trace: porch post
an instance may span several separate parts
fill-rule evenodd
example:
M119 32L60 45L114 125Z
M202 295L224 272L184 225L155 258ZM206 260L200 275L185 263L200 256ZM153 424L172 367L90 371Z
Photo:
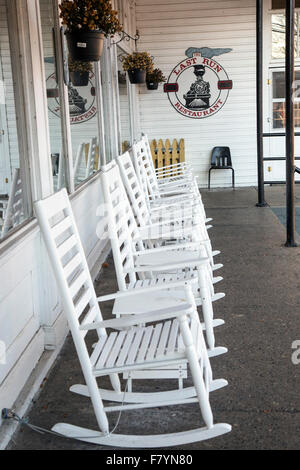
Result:
M262 207L267 205L264 199L264 177L263 154L263 0L257 0L256 3L256 99L257 121L257 164L258 186L258 202L255 206Z
M294 157L294 106L293 102L294 62L294 22L295 0L286 0L286 57L285 66L286 82L285 86L286 106L286 233L287 237L285 246L290 247L297 246L295 242L295 196L294 192L295 188L294 177L295 168Z

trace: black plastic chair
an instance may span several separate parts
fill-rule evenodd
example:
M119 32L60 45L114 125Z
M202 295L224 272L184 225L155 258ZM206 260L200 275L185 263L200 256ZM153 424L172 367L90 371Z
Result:
M222 169L220 170L228 169L232 170L232 186L234 189L235 183L235 179L234 170L232 166L232 163L230 149L229 147L214 147L212 151L211 160L211 166L209 170L208 179L208 189L210 189L210 185L211 171L213 170Z

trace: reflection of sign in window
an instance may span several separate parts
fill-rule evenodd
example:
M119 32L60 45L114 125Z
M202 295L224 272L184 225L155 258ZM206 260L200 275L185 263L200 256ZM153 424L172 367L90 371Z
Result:
M90 72L89 85L77 87L70 84L68 88L70 119L70 123L73 124L81 123L89 120L95 116L97 111L95 100L95 93L94 74ZM48 109L57 116L60 117L60 106L56 78L55 74L51 74L46 81L47 87Z
M273 129L285 129L285 71L274 71L272 74L273 77L272 82L272 117ZM294 104L294 113L295 127L300 127L300 71L295 71L295 81Z

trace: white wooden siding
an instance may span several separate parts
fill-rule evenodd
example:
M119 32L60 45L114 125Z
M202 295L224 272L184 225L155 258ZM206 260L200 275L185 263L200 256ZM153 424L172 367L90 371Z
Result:
M232 52L221 55L215 58L224 68L233 82L233 87L223 108L213 116L198 120L182 116L171 106L161 84L158 91L148 91L145 85L138 86L140 102L140 114L141 130L151 138L185 138L186 159L192 163L200 186L207 186L207 178L211 151L214 146L229 146L232 152L233 164L236 171L236 186L253 185L257 183L256 172L256 10L256 0L236 1L217 0L213 1L191 0L183 2L179 0L136 0L137 27L142 38L137 43L139 51L147 51L154 56L155 66L161 68L167 78L173 68L186 57L184 52L190 47L232 48ZM225 170L212 173L212 186L230 186L232 173Z

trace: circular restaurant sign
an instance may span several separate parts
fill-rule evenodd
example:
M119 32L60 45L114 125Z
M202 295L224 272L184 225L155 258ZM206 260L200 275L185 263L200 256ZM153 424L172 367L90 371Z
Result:
M95 95L94 74L90 73L88 86L73 86L70 81L68 88L69 109L70 117L70 124L76 124L86 122L96 115L97 109L95 102ZM56 74L51 74L46 81L47 87L48 109L54 114L60 118L60 107L58 89L56 78Z
M186 117L197 119L202 119L216 114L224 105L228 97L229 91L232 87L232 83L223 67L217 62L211 58L203 57L199 54L194 54L193 56L185 59L175 66L170 74L167 82L164 86L164 90L168 95L169 101L177 112Z

